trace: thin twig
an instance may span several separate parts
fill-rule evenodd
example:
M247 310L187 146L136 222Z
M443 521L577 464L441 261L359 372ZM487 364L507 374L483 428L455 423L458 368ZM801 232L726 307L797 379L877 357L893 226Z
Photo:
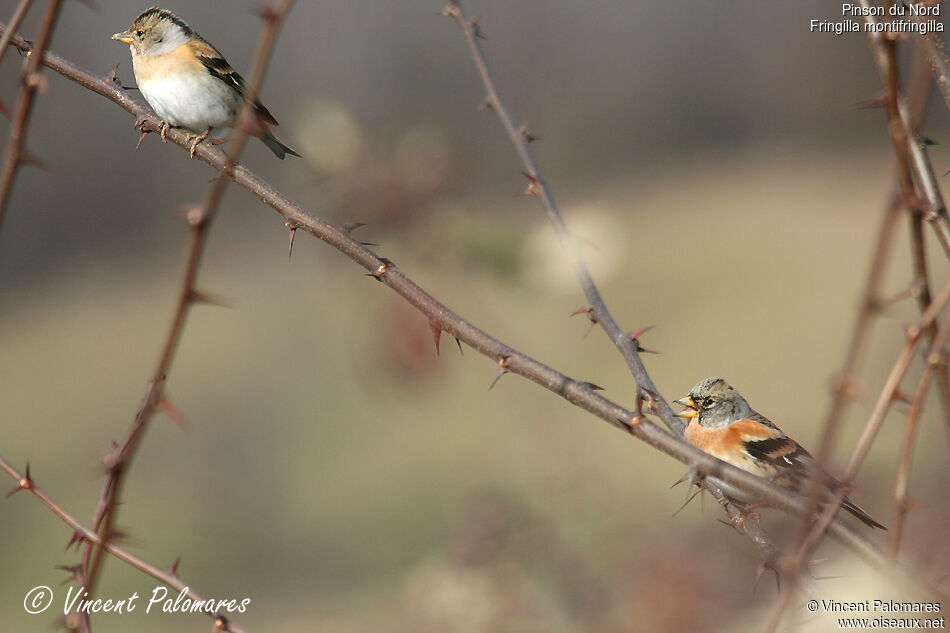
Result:
M280 214L284 222L308 232L331 245L371 273L373 277L403 297L429 320L502 367L506 373L521 375L601 419L656 448L681 462L731 484L781 511L797 516L807 511L803 500L798 496L764 479L725 463L679 439L634 411L620 406L590 388L589 383L573 379L518 351L484 332L437 300L400 271L393 263L380 257L351 236L347 227L333 224L311 214L240 164L233 168L232 179ZM48 51L42 59L47 66L80 85L113 101L135 117L145 129L158 133L162 121L109 78L93 74ZM835 521L830 530L833 536L876 568L885 564L881 552L867 537L843 521ZM219 170L228 164L227 155L207 143L198 144L195 156ZM189 136L181 130L170 129L166 138L184 148L190 147ZM12 44L26 51L30 44L15 35Z
M29 121L36 92L39 88L42 80L41 71L42 55L30 55L24 63L24 70L21 76L21 86L10 128L10 132L0 177L0 226L2 226L5 210L9 200L16 173L27 157L26 142ZM61 6L61 0L50 0L47 10L42 22L33 50L45 51L51 38ZM27 9L24 2L19 8ZM8 40L6 32L3 37Z
M932 378L941 369L947 367L947 356L944 348L950 335L950 319L946 319L934 338L926 357L927 365L917 385L905 423L905 429L895 481L893 514L889 529L889 535L886 552L889 560L895 563L903 533L903 526L909 506L907 493L914 447L917 435L918 423Z
M33 0L21 0L10 19L9 24L9 30L0 37L0 60L1 62L7 50L12 34L16 32L29 9Z
M460 27L487 94L484 103L494 112L514 147L524 168L524 174L528 180L526 193L535 196L539 201L562 245L566 250L582 290L590 307L589 318L600 326L621 353L639 387L654 393L658 392L639 355L639 346L636 340L620 328L608 309L583 257L578 248L577 241L567 227L557 204L529 146L530 134L525 126L517 127L500 96L489 69L480 43L477 21L467 18L458 0L451 0L442 14L455 20ZM682 419L676 416L665 400L661 399L660 409L657 413L667 427L675 433L682 435L685 427Z
M516 127L493 79L479 41L478 21L467 18L458 0L452 0L442 14L455 20L462 32L487 94L485 103L496 115L521 160L528 183L526 193L538 199L556 234L568 254L578 281L588 303L585 309L592 324L598 323L623 356L639 388L657 394L657 390L639 355L640 347L636 338L622 330L610 312L577 245L577 241L567 227L559 208L529 145L533 139L526 125ZM722 503L735 529L750 539L756 548L765 567L779 573L783 554L753 516L743 515L732 504ZM676 416L661 396L661 406L653 409L672 433L682 436L685 426L681 418ZM703 486L719 500L724 501L722 493L709 482L702 482Z
M191 209L185 214L191 230L184 272L172 322L155 369L151 375L143 402L125 439L108 457L108 470L93 520L93 528L107 543L114 529L117 507L125 475L155 411L169 404L164 385L178 346L190 308L204 298L197 288L197 279L211 224L246 140L254 100L246 100L243 105L226 154L227 162L209 186L201 205ZM249 93L257 95L282 21L293 4L293 0L282 0L275 6L261 10L264 26L252 70ZM86 589L92 595L101 569L102 551L90 544L84 551L81 569L86 571Z
M30 475L28 467L26 473L21 473L0 456L0 470L4 471L16 481L17 485L11 492L25 490L38 499L74 531L73 541L84 541L95 544L111 555L161 582L171 588L180 592L184 592L186 597L196 602L202 602L206 599L196 592L174 572L164 570L150 563L102 538L93 530L83 524L69 512L35 484ZM225 630L234 633L245 633L245 629L234 623L219 613L201 613L211 616L215 622L215 630Z
M950 218L928 155L911 122L911 115L903 100L897 95L896 101L897 117L896 123L901 129L899 136L903 145L896 153L907 157L907 168L911 172L919 190L919 198L915 203L920 208L924 218L931 226L946 255L950 258ZM883 85L887 87L890 81L889 76L888 45L889 35L875 29L878 20L874 17L869 0L858 0L867 13L865 19L870 27L868 34L877 69Z

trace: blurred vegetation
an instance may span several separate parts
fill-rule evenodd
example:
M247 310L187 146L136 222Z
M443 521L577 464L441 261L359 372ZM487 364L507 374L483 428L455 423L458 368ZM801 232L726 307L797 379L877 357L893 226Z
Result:
M207 596L252 598L248 613L235 618L250 631L758 631L776 595L770 578L753 591L758 562L750 544L716 522L720 509L698 500L674 517L686 491L669 488L685 468L517 377L506 376L489 392L494 364L447 339L436 356L425 319L337 253L301 234L288 263L286 228L270 211L233 186L213 230L199 286L227 300L230 308L200 307L191 314L167 389L190 422L185 430L159 417L134 464L119 517L133 550L161 566L182 555L180 574ZM584 239L596 278L616 318L629 329L650 325L648 367L666 397L679 397L706 375L725 375L762 411L807 446L815 446L851 326L891 174L884 116L852 108L879 88L863 38L809 35L806 18L830 18L834 8L820 3L641 3L485 0L466 4L482 21L490 61L510 108L544 139L534 146L570 226ZM445 303L502 340L571 375L604 386L609 397L632 406L633 386L622 361L602 334L567 316L584 301L534 200L511 197L525 185L515 159L490 113L475 113L481 90L454 24L436 17L440 3L299 3L283 32L262 97L305 160L278 162L259 146L248 150L248 163L291 197L333 221L369 223L357 233ZM187 237L179 209L199 197L212 173L151 136L134 152L138 133L119 109L55 76L31 127L30 145L51 168L21 172L0 241L0 454L20 465L29 459L36 481L84 521L91 517L100 481L96 458L128 429L168 325ZM0 630L41 631L53 626L54 613L29 618L20 607L27 589L44 583L64 595L56 565L74 563L65 526L24 494L0 505ZM948 566L947 444L934 401L924 417L911 491L924 505L909 516L905 557L932 571ZM107 39L145 7L122 0L97 13L69 2L52 48L79 64L132 82L128 51ZM237 4L165 2L216 45L240 71L248 66L258 22ZM863 391L848 420L838 458L852 445L916 306L909 302L892 307L876 327ZM902 417L893 412L859 478L858 502L886 524ZM828 544L819 573L824 598L893 597L860 563ZM205 630L193 617L137 614L97 618L95 631ZM155 582L110 560L100 591L107 597L150 593ZM901 235L887 285L896 295L910 280L907 238ZM783 516L761 511L779 540L795 533ZM13 86L18 58L9 54L0 69L0 85ZM945 121L937 117L927 136L945 138ZM946 149L933 151L936 169L946 170ZM946 279L948 266L934 257L935 278Z

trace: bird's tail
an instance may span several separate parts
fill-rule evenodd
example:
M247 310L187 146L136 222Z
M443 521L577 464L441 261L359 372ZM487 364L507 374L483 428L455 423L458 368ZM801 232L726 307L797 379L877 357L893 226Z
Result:
M846 498L842 503L842 507L858 519L870 527L886 530L886 527L874 519L866 512L848 499Z
M280 140L267 130L261 129L258 136L265 144L279 159L283 160L287 154L300 157L301 155Z

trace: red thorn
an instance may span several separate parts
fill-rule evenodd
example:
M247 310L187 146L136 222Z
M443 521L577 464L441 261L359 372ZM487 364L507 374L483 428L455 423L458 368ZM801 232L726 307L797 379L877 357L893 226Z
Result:
M906 394L897 386L892 393L892 399L909 404L912 404L912 399Z
M587 305L579 308L570 314L569 316L575 316L581 314L586 314L591 315L593 312L593 306Z
M598 390L602 391L606 389L594 383L590 382L580 382L579 384L586 387L591 390L597 391Z
M883 94L877 95L866 100L856 104L856 109L873 109L886 107L887 103L887 96Z
M223 307L231 307L228 303L221 298L194 289L190 289L188 300L193 303L201 303Z
M190 426L178 407L164 394L162 394L156 404L156 408L161 411L180 427L183 430L187 430Z
M34 154L23 148L18 155L17 160L20 164L38 168L45 171L48 169L45 163Z
M638 329L630 333L629 336L634 339L637 339L645 333L651 330L655 327L651 325L644 328Z
M85 541L85 538L81 535L79 531L74 531L69 540L63 551L69 550L71 546L75 544L77 545Z
M181 556L179 555L174 562L170 568L169 571L170 574L177 576L178 569L181 561Z
M80 563L72 566L56 565L55 569L69 572L69 576L60 583L62 585L75 581L78 583L83 567Z

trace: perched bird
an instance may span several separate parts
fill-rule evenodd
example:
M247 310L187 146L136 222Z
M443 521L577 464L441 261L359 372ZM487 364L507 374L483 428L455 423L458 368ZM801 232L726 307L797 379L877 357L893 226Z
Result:
M816 461L806 449L790 438L768 419L752 409L739 392L722 379L710 377L702 381L693 388L687 396L675 402L687 408L677 416L690 419L685 435L686 441L700 449L734 466L766 478L783 487L802 494L810 473L817 466ZM868 526L887 529L846 497L841 506ZM754 503L758 500L748 498L748 494L719 479L710 478L728 497L743 503ZM827 474L818 501L830 501L842 484Z
M192 132L191 154L193 158L198 143L208 137L213 127L231 127L243 101L252 99L244 80L215 48L194 31L183 21L167 10L153 7L139 14L127 31L114 34L113 39L130 45L134 73L139 90L163 122L161 132L163 142L169 126L186 128ZM258 99L253 100L256 124L249 133L261 139L278 158L283 159L288 154L299 156L295 151L279 140L267 129L267 125L277 125L277 121Z

